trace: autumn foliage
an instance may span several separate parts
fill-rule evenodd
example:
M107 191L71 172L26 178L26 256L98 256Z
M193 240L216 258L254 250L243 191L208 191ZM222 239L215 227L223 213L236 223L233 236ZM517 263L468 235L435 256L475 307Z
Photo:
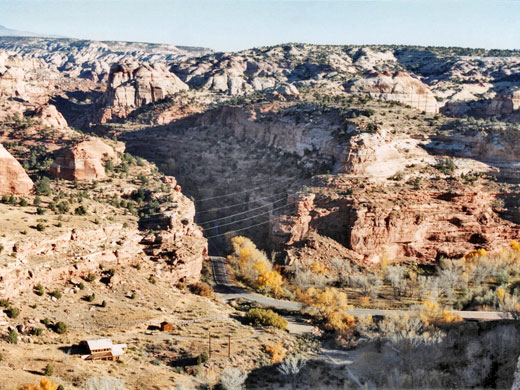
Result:
M275 364L281 362L285 359L287 352L282 343L272 343L274 344L269 344L265 346L265 352L267 352L270 356L271 363Z
M240 236L236 236L232 240L234 252L228 259L238 265L241 275L245 277L253 286L263 291L271 292L278 296L284 296L282 287L283 283L283 279L280 273L273 269L271 262L267 258L265 254L256 248L255 244L248 238Z
M42 378L44 379L41 379L39 384L25 384L19 389L22 390L56 390L58 387L55 383L50 380L46 378Z

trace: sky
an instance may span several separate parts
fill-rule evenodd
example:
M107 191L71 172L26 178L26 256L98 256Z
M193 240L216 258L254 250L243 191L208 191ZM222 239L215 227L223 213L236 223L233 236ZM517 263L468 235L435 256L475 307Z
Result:
M207 47L218 51L234 51L255 47L291 42L326 44L400 44L511 49L520 49L520 0L0 0L0 24L12 29L84 39L136 41Z

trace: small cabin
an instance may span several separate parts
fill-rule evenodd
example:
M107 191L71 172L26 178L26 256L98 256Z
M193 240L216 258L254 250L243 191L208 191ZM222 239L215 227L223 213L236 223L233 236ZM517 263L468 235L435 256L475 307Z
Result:
M173 324L165 321L161 323L160 326L161 331L165 332L166 331L173 331Z
M111 361L119 360L120 356L123 355L127 348L127 344L113 344L111 339L93 339L91 340L85 340L80 342L80 346L84 347L88 350L89 354L82 356L83 359L88 360L113 360Z

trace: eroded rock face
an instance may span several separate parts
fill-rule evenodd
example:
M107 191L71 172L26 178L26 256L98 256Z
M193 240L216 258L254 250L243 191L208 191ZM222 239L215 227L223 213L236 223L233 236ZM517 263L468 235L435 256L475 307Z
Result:
M42 125L57 128L63 128L68 126L67 122L61 113L57 110L55 106L50 104L46 104L38 107L35 114L35 118L41 121Z
M517 238L520 231L519 226L502 219L491 209L497 194L482 190L462 187L444 192L432 189L416 191L404 190L397 192L384 191L351 196L327 196L316 194L305 196L299 200L294 215L271 217L271 232L273 239L277 244L290 245L303 239L308 232L313 231L323 236L333 239L348 249L351 258L360 261L378 262L383 259L398 260L409 258L424 262L433 262L440 256L461 257L471 250L481 247L491 250L507 246L511 240Z
M435 113L439 113L439 106L434 95L428 86L417 79L404 72L374 74L370 77L362 79L358 79L345 85L345 90L351 93L368 95L373 98L385 101L394 101L414 107L426 112Z
M140 64L133 62L125 62L112 65L110 71L107 90L104 97L104 103L106 106L102 115L102 122L116 118L124 118L135 109L143 105L161 100L167 96L185 90L189 90L188 86L162 64Z
M18 161L6 150L2 144L0 144L0 194L5 195L28 195L34 190L34 184Z
M108 145L96 137L79 143L72 147L61 151L51 166L50 172L54 177L69 180L86 181L99 180L106 177L105 168L105 162L109 160L118 163L117 151L124 151L124 144L118 143L116 147L117 152L113 147Z

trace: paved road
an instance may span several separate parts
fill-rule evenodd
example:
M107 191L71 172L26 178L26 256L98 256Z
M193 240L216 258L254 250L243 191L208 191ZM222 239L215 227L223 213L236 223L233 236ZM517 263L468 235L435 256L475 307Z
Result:
M211 260L214 273L214 278L217 285L217 294L222 300L227 301L237 298L240 298L258 303L263 305L285 310L298 311L302 309L302 304L292 301L281 300L268 297L247 291L231 284L228 277L225 259L220 257L211 257ZM504 318L502 312L474 311L453 311L464 319L485 320L496 320ZM362 308L353 308L346 311L350 314L358 316L363 315L382 316L394 314L400 314L407 311L405 310L364 309Z

